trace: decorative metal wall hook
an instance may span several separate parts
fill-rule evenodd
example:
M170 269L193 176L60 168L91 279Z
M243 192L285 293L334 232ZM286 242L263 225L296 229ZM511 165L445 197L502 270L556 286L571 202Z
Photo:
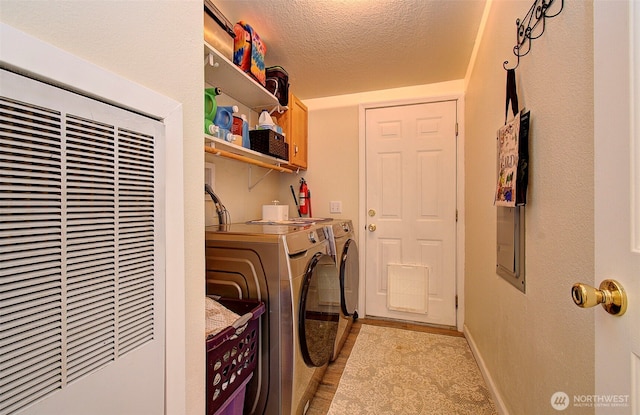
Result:
M520 62L520 58L527 55L531 50L531 41L542 36L545 30L546 19L555 17L560 14L564 6L564 0L558 0L560 3L559 9L551 14L549 13L551 7L557 0L534 0L533 4L523 19L516 19L516 32L517 42L513 49L513 52L517 59L515 66L511 68L508 67L510 61L504 61L503 66L504 70L514 69L518 67Z

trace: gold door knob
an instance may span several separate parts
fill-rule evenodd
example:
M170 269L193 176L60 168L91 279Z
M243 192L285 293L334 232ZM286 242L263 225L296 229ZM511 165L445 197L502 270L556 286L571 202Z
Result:
M621 285L616 280L606 279L600 284L599 289L585 284L579 283L574 284L572 288L572 297L575 304L583 308L593 307L600 303L609 314L620 316L626 312L627 306L627 298L626 293Z
M368 229L370 232L374 232L376 229L377 228L375 224L370 224L368 225Z

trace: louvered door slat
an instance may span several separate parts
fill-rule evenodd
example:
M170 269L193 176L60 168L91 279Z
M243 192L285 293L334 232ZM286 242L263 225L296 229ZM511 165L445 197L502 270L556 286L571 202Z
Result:
M40 275L43 271L47 271L53 269L59 271L59 265L52 263L45 262L39 263L27 263L27 261L22 261L26 264L18 268L19 267L9 267L0 269L0 277L6 277L4 276L12 277L17 274L21 274L23 278L28 278L29 275ZM55 260L56 258L59 260L60 258L56 257L51 258Z
M74 362L75 363L69 367L68 376L74 379L88 372L87 368L96 368L102 365L105 360L111 360L115 359L114 350L113 332L108 332L104 333L94 333L95 336L90 339L83 339L83 344L78 349L78 354L72 347L68 352ZM92 340L90 342L86 340Z
M115 334L113 331L113 327L110 316L106 315L103 318L92 323L84 320L70 332L70 337L68 341L68 347L67 354L71 360L70 367L77 365L84 366L82 362L86 361L86 356L90 355L95 357L97 361L103 357L112 357ZM98 349L103 350L104 354L102 357L94 356L94 352ZM97 344L103 346L109 344L108 348L96 347ZM73 361L76 359L80 360L77 362Z
M126 239L124 238L120 238L120 246L122 251L131 250L152 249L153 245L153 235L140 236L140 237L136 236L136 238L130 238Z
M113 287L115 278L110 279L96 280L94 285L91 287L82 287L82 289L77 289L71 285L67 298L68 303L68 310L75 312L88 302L98 303L103 298L109 298L109 301L113 302L113 298L115 297ZM94 309L81 313L82 316L87 316L96 310ZM73 316L69 316L69 321L73 320Z
M115 274L114 268L112 263L106 263L99 266L93 266L84 273L78 273L68 278L68 282L72 282L75 289L83 289L86 287L90 288L92 284L102 281L109 281L111 284Z
M50 368L55 367L61 369L62 364L62 360L60 352L61 339L48 339L52 342L48 344L42 344L42 347L37 350L26 350L24 354L19 354L12 359L0 363L0 369L4 375L0 380L0 390L15 390L21 384L23 384L26 378L33 370L44 370L50 372ZM30 379L37 379L33 375Z
M4 377L0 379L0 388L7 389L13 389L18 385L23 384L47 374L50 371L50 367L57 365L61 366L61 358L58 350L50 351L42 353L27 355L28 360L22 362L11 366L10 370L3 370Z
M27 287L31 285L38 285L46 281L59 281L60 268L55 268L48 269L44 269L37 272L32 272L27 275L12 273L8 271L4 274L0 273L3 283L1 292L8 297L10 292L21 287Z
M49 302L45 302L46 298L39 304L35 306L26 306L24 302L17 302L4 308L4 319L3 329L7 330L14 327L21 327L29 322L36 321L34 314L41 320L50 316L59 316L60 313L59 304L60 299L55 297L49 297Z
M113 337L113 326L112 321L113 319L112 310L110 307L106 313L103 313L100 317L96 319L91 315L84 316L79 320L70 322L68 326L68 356L73 357L69 352L73 351L78 355L82 355L82 349L90 347L95 335L109 332ZM72 365L71 361L69 364Z
M74 306L75 311L79 314L87 315L91 315L93 313L97 315L107 314L113 312L114 304L113 299L109 297L101 298L89 297L91 298L85 298L84 301L75 301Z
M12 413L36 401L49 394L54 392L60 388L62 384L62 380L59 369L56 373L51 367L47 370L43 370L43 375L13 388L1 394L3 398L0 402L0 413Z
M120 289L122 294L126 294L128 292L134 287L142 284L146 287L149 282L145 280L153 276L153 263L150 259L143 262L130 263L129 266L125 268L123 266L120 276Z
M47 152L59 146L59 126L49 129L45 129L35 125L36 130L32 130L29 125L14 125L11 130L3 134L3 139L0 139L0 143L3 147L3 152L18 154L29 154L34 156L39 152Z
M61 297L59 280L41 285L32 285L32 284L8 291L2 290L2 295L3 299L0 303L0 307L2 307L3 318L0 327L3 327L10 322L11 312L11 308L20 303L23 307L30 308L36 307L49 301L47 300L53 298L57 299Z
M0 348L1 353L0 358L0 370L3 374L3 378L8 375L11 371L15 371L14 367L22 364L29 365L44 359L48 359L52 356L56 356L57 360L62 361L61 350L62 338L58 334L54 334L45 331L33 337L28 344L10 344Z
M38 161L38 164L43 165L46 169L59 167L61 160L61 155L58 149L54 150L48 147L42 146L39 149L37 145L28 148L16 147L12 147L7 143L3 143L0 152L3 158L10 158L14 162L21 162L26 164L33 163L35 157Z
M45 331L37 334L30 338L28 343L24 342L4 342L7 344L0 343L0 370L4 371L16 362L27 361L31 358L37 356L46 355L50 353L60 354L60 348L61 336L53 331Z
M81 361L82 364L77 364L70 372L67 377L69 383L76 381L84 376L88 375L113 361L115 357L111 357L104 353L101 354L101 355L94 359L86 361Z
M123 321L120 336L121 345L124 345L127 341L131 342L140 337L144 337L145 329L147 334L152 334L152 320L149 316L149 313L152 309L154 305L150 304L146 306L134 309L136 313L131 315L128 319Z
M46 312L39 315L31 315L29 318L20 320L18 325L11 321L2 324L2 330L3 340L0 340L0 345L12 342L18 342L31 343L28 338L37 334L52 330L59 329L61 325L60 322L59 313L52 313ZM11 339L12 335L17 337L15 339Z

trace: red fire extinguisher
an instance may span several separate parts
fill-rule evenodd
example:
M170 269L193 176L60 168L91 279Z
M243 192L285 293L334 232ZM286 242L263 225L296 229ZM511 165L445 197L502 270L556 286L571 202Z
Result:
M309 197L309 191L308 187L304 178L300 178L299 200L299 204L300 214L307 214L309 211L307 202Z

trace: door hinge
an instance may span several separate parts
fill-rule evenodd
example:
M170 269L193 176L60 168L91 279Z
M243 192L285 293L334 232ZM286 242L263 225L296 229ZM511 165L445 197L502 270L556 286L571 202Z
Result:
M458 309L458 295L456 295L455 298L455 308Z
M459 134L458 124L456 121L455 128L455 132L456 138Z
M455 221L458 222L458 211L456 208L455 217Z

